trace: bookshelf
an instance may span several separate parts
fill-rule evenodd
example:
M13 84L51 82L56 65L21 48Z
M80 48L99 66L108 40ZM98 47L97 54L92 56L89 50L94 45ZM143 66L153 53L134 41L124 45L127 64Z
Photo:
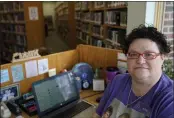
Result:
M76 48L76 43L77 45L75 34L75 29L76 25L75 27L74 11L74 2L60 2L58 6L55 8L56 18L57 31L59 35L60 35L64 42L66 42L71 49Z
M42 46L44 46L44 26L42 2L27 2L16 1L12 2L0 2L0 31L1 51L1 64L12 62L11 61L13 53L18 52L22 52L34 49L39 48ZM38 20L30 20L29 17L29 7L37 7L38 11Z
M127 24L127 2L121 2L123 1L118 2L112 1L108 2L104 1L100 2L84 2L78 1L80 2L75 2L75 11L76 33L76 37L79 42L84 44L97 46L101 47L112 48L120 49L122 42L123 41L126 34Z

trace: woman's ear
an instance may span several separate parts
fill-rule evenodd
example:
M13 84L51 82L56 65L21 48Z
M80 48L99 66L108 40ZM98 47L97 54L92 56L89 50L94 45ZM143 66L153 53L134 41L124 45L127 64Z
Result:
M163 54L161 54L161 58L163 61L167 59L167 56Z

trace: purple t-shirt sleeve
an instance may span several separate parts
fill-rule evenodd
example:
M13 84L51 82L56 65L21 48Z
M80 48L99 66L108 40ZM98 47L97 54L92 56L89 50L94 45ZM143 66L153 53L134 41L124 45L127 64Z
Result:
M158 97L161 99L157 99L158 104L155 106L158 108L158 112L157 117L160 118L174 118L174 96L172 91L168 92L170 91L164 90L167 92L163 92L161 93L163 94L159 95L163 97ZM167 90L172 90L170 89L169 89Z

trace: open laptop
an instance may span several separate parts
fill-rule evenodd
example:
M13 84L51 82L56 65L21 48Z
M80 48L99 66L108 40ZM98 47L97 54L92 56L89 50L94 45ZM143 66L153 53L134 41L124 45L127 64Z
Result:
M36 103L38 114L40 118L71 118L76 115L88 108L93 106L84 101L80 101L80 96L75 79L75 78L71 72L70 71L61 74L50 77L46 79L35 82L32 84L32 88Z

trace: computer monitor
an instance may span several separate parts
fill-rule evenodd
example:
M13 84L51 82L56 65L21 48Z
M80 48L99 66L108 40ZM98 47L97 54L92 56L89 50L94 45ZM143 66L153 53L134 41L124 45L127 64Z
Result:
M7 86L1 88L0 91L0 101L2 102L6 102L10 100L14 100L20 97L20 95L19 84L17 83L15 84L14 84Z
M67 72L50 77L43 80L38 81L32 84L32 88L34 96L35 96L36 104L39 116L43 116L48 113L55 110L55 109L63 112L71 106L71 104L77 103L79 101L80 97L77 86L75 80L75 78L71 72L69 72L71 71Z

